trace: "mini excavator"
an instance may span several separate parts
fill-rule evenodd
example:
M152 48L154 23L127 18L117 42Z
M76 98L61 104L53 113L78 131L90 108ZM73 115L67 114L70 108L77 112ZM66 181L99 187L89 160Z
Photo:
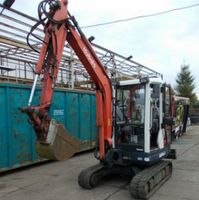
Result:
M68 0L44 0L39 3L38 10L39 20L31 29L27 39L39 25L43 24L45 36L43 40L38 61L35 68L35 76L28 104L20 110L28 115L37 136L37 150L40 156L51 159L58 160L63 160L69 158L75 153L79 151L80 141L70 135L63 125L50 117L49 111L55 86L63 50L66 40L74 51L92 79L96 88L96 108L97 112L96 121L98 128L98 148L94 155L99 161L99 163L84 170L79 174L78 182L81 187L86 189L90 189L94 187L103 179L110 174L117 175L126 175L132 177L129 189L132 197L142 199L147 199L172 175L172 163L164 158L171 158L174 153L170 147L171 141L170 137L173 123L171 111L171 96L170 87L164 83L161 76L153 77L140 77L130 80L118 81L113 84L108 76L106 71L103 65L96 55L90 43L83 33L74 17L70 15L67 8L68 4ZM39 105L32 105L32 101L37 82L38 76L42 76L42 86L41 97Z

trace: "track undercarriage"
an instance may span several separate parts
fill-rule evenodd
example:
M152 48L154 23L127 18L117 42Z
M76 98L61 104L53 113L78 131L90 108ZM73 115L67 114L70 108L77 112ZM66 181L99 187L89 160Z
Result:
M126 175L130 175L131 173L132 179L129 186L130 193L133 198L142 199L147 199L163 184L169 179L172 173L172 162L163 160L153 165L142 170L136 167L127 167L115 166L109 167L105 165L101 164L98 164L90 167L84 170L80 173L78 178L78 182L80 186L86 189L91 189L96 186L107 176L113 174L124 175L123 171L127 172Z

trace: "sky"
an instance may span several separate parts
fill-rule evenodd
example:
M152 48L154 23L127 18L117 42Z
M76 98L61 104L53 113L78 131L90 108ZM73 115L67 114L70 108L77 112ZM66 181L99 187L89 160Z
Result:
M163 15L145 18L109 25L83 29L83 30L87 37L95 36L95 43L107 48L127 57L132 54L134 60L163 74L165 81L175 87L175 79L180 70L182 64L188 64L192 73L195 78L195 83L198 87L194 91L199 95L199 30L198 26L199 22L199 6L188 9L174 12ZM69 10L71 14L75 16L80 26L85 26L120 19L124 19L158 12L199 3L199 0L136 0L125 0L121 1L111 0L69 0ZM16 1L12 8L19 10L32 16L37 18L37 7L40 1L41 0L16 0ZM4 0L0 0L1 4Z

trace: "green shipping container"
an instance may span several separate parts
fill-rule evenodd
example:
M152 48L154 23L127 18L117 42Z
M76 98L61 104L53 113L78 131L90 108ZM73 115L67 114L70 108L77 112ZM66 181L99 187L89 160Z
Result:
M31 87L26 85L2 83L0 83L0 158L0 171L3 171L26 165L40 161L35 149L35 135L32 126L28 123L28 119L27 115L20 112L19 107L26 106L29 98ZM95 96L95 92L65 89L56 89L54 94L50 113L53 118L62 123L63 123L70 133L78 138L83 142L82 151L86 149L92 149L95 145L97 132L96 119ZM33 101L33 105L39 104L40 93L40 89L37 87Z

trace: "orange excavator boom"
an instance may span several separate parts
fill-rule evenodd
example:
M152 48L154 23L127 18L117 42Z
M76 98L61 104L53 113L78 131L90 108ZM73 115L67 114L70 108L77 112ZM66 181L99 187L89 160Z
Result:
M99 142L100 158L104 159L106 142L110 147L112 143L112 87L109 78L103 65L96 55L92 47L78 25L74 17L71 16L68 11L68 2L65 0L51 0L45 1L45 0L40 3L39 7L41 10L39 16L41 23L45 25L44 28L45 35L40 53L39 59L35 68L36 76L32 89L28 105L28 106L21 109L28 114L34 126L37 135L37 139L43 143L47 142L51 119L49 115L49 111L52 99L62 55L65 43L67 41L74 51L84 66L96 86L96 96L97 124L99 128ZM40 104L35 106L31 105L37 80L39 75L43 75L42 88ZM45 9L48 3L49 9L48 13ZM41 18L44 13L45 17Z

